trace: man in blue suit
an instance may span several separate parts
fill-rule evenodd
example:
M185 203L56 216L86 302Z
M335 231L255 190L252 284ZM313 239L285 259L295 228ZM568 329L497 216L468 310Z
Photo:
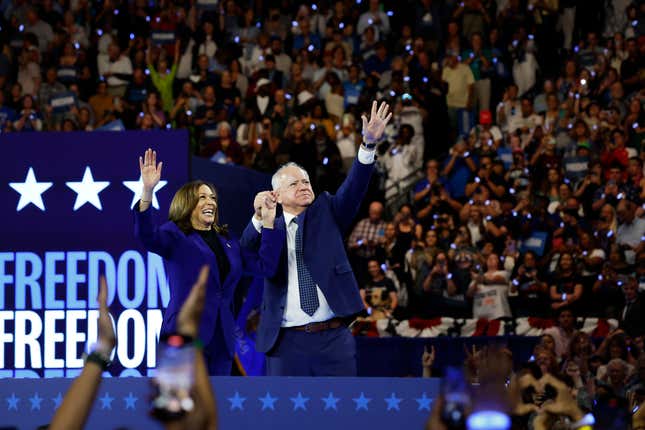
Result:
M275 220L275 233L281 232L287 245L282 251L276 275L265 279L260 322L257 334L256 349L267 355L267 374L273 376L356 376L356 350L355 341L346 323L364 308L344 245L344 237L357 213L367 188L374 165L376 144L381 140L385 127L391 116L388 105L383 103L377 108L377 103L373 102L370 119L363 115L363 141L351 171L335 196L325 192L315 199L307 172L293 162L281 167L272 178L272 192L263 192L257 195L254 204L256 213L244 232L240 242L244 246L258 249L262 233L260 209L267 198L282 204L283 215Z

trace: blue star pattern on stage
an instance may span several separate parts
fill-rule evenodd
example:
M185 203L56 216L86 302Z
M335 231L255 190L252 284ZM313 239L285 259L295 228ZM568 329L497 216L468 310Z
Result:
M230 410L236 410L234 409L244 410L243 404L246 399L245 397L241 397L237 391L236 391L234 396L227 399L231 403Z
M394 410L398 411L400 410L399 405L402 401L404 399L400 398L397 398L394 392L392 392L390 397L384 399L387 404L387 411Z
M268 391L264 397L257 398L261 403L262 401L262 410L270 409L271 410L275 410L274 406L276 402L279 399L276 397L271 397L271 395Z
M29 398L29 400L31 404L31 410L40 410L41 408L41 404L43 400L43 398L39 396L40 395L36 392L33 396Z
M334 397L332 392L331 391L327 397L323 397L322 400L325 404L324 410L332 409L334 410L338 410L337 408L337 404L340 400L340 398L336 397Z
M18 409L18 404L20 400L21 399L17 397L16 398L15 393L12 393L11 397L7 397L6 400L8 405L7 408L9 410L13 410L17 411Z
M107 409L112 410L112 402L114 399L114 397L111 397L107 391L103 396L98 399L101 403L101 409L103 410Z
M363 410L367 411L368 409L368 404L371 400L371 398L366 398L363 392L360 392L360 397L351 399L356 403L356 407L355 410L357 411L362 409Z
M299 391L297 397L293 397L289 399L294 403L293 411L300 409L307 411L306 405L306 402L310 399L306 397L301 396L303 395Z
M135 410L136 408L136 401L139 399L135 396L134 396L132 392L129 392L128 396L123 398L125 402L125 410L130 409Z
M423 410L430 411L430 406L432 402L432 398L427 397L425 392L423 392L422 397L414 399L417 401L418 405L418 409L419 411Z
M57 396L51 399L54 403L54 409L58 409L60 406L63 400L63 397L60 391Z

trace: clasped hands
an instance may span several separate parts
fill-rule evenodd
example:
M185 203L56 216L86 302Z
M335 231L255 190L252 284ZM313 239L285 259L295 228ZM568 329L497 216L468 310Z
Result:
M256 195L254 202L255 218L261 221L264 228L273 228L273 226L276 214L277 202L277 194L273 191L262 191Z

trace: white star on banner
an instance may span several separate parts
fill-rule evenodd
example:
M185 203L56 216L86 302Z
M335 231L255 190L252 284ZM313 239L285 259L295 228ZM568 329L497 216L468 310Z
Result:
M133 192L133 198L131 204L131 210L140 198L141 198L143 183L141 175L137 181L123 181L123 185ZM159 209L159 204L157 199L156 192L163 188L168 182L164 180L160 180L159 183L155 187L153 191L152 201L152 205L155 209Z
M110 181L94 181L93 175L89 166L87 166L82 179L80 182L66 182L66 185L75 192L77 193L75 203L73 208L74 212L87 203L89 203L99 210L102 210L102 205L99 197L99 193L110 185Z
M54 184L51 182L37 182L33 168L30 167L24 182L13 182L9 183L10 187L20 194L20 198L17 206L16 211L20 211L29 204L33 204L41 210L45 212L45 206L41 195Z

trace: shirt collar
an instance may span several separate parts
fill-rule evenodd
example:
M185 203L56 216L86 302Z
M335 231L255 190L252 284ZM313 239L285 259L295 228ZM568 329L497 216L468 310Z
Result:
M287 212L285 211L283 211L284 221L285 219L285 224L287 227L287 228L289 227L292 220L298 216Z

